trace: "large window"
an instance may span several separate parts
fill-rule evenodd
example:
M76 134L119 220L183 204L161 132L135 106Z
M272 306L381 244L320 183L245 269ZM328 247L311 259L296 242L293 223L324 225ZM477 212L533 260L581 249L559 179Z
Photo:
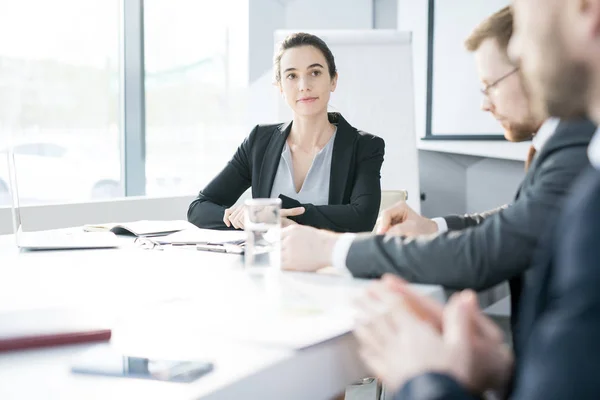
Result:
M123 196L120 176L119 81L119 24L121 8L119 0L0 0L0 152L5 152L10 143L14 146L20 197L23 204L63 202ZM7 200L7 167L3 161L0 165L0 199Z
M144 5L144 19L146 114L146 194L151 195L195 194L225 165L252 126L247 122L248 74L248 0L145 0Z
M56 203L125 196L125 175L128 189L132 180L142 180L140 171L145 169L145 194L152 196L190 195L196 193L225 165L254 124L264 122L251 115L253 107L249 102L249 0L0 0L0 153L13 146L15 154L21 204ZM145 120L139 144L121 146L135 136L121 118L121 110L125 110L124 119L140 117L141 104L136 103L130 108L123 95L122 67L123 56L135 65L137 55L131 58L131 46L136 46L131 25L131 9L143 11L143 58ZM8 174L5 157L0 154L0 206L8 203ZM127 190L128 194L141 194L139 189Z

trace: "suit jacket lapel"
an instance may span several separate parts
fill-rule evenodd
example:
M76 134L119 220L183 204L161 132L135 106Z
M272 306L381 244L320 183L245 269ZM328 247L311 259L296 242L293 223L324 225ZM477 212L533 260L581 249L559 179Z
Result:
M256 192L253 191L253 197L258 198L269 198L278 167L285 142L291 130L291 121L276 127L266 148L261 167Z
M534 159L530 169L533 170L550 154L559 149L576 145L588 145L596 130L596 126L591 121L584 119L579 120L565 121L561 121L553 134L548 140L541 150Z
M330 122L338 124L336 136L333 149L330 175L329 204L342 204L353 161L353 156L354 142L357 136L356 129L351 126L339 113L329 113Z
M580 120L566 121L561 121L552 135L540 151L536 155L533 160L517 193L516 198L518 198L522 190L530 186L532 183L533 176L536 170L547 156L557 150L574 145L587 145L596 129L595 125L590 121L585 118Z

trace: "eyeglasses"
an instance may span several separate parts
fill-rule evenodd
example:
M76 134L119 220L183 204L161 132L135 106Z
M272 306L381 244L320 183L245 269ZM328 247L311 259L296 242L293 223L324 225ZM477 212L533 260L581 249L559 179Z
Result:
M506 74L502 76L495 81L490 84L486 85L485 87L481 89L482 94L487 97L489 97L490 91L491 89L495 87L501 82L515 73L520 69L516 66L515 68Z

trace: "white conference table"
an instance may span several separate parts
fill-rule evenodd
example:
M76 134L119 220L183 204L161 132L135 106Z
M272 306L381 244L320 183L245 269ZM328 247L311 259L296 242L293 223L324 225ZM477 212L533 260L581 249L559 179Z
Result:
M0 399L133 399L162 398L187 400L196 399L329 399L342 392L345 386L368 375L357 355L355 340L349 332L318 344L297 350L280 344L261 343L245 337L244 332L257 329L250 320L264 312L261 307L270 307L264 302L287 303L297 301L299 290L320 305L345 308L368 285L368 281L333 275L273 272L269 275L251 273L243 268L240 256L183 249L145 250L134 247L129 239L121 249L38 252L18 252L11 235L0 236L0 312L45 307L79 308L109 319L113 332L110 345L132 355L186 360L195 359L212 361L215 367L212 372L189 384L81 375L70 373L71 363L93 344L56 347L45 349L0 353ZM440 286L414 285L416 290L444 302L444 292ZM222 330L211 329L218 323Z

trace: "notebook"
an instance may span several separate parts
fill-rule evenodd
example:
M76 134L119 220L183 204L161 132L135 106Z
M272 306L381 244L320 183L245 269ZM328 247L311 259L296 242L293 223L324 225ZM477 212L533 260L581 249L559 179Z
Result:
M31 310L24 310L0 312L0 352L81 343L105 341L110 340L111 330L96 317L90 313L78 310L62 309L35 309Z
M219 245L228 244L239 245L245 242L247 235L245 231L233 230L214 230L198 228L194 226L193 228L182 230L160 238L155 240L155 242L161 245L169 244L174 245Z
M140 220L135 222L119 223L92 224L84 225L83 230L87 232L105 232L109 231L119 235L132 235L138 237L162 236L188 229L196 228L195 226L187 221L183 220L163 221Z

